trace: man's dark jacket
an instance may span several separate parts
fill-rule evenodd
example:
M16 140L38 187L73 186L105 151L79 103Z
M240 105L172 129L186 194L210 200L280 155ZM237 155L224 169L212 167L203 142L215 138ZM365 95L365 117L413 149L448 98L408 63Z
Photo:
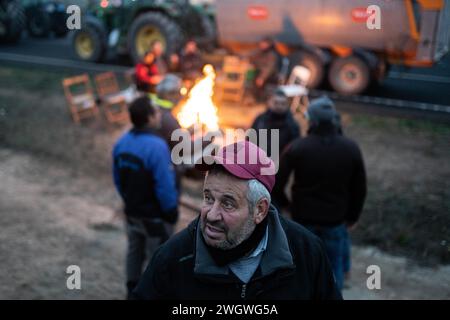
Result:
M282 153L285 148L294 140L300 136L300 128L289 109L286 113L280 114L275 113L269 109L263 113L258 116L254 121L252 128L259 132L258 130L263 129L267 129L268 134L267 145L267 154L271 156L271 130L275 129L279 129L279 152ZM260 143L258 140L258 146Z
M200 53L199 52L196 52L192 53L183 53L180 58L180 70L182 73L184 77L189 79L194 80L202 75L202 69L204 65L203 59Z
M195 219L188 227L173 237L158 249L133 294L135 299L152 299L203 300L212 299L216 300L233 299L341 299L341 295L337 291L331 269L324 249L320 240L304 228L298 224L280 217L273 205L269 211L268 224L268 243L259 266L249 283L244 284L231 272L227 266L221 267L215 264L208 252L199 229L199 218Z
M277 205L286 206L287 200L284 194L284 188L292 171L294 172L294 181L291 192L292 201L290 211L294 220L303 224L330 226L345 223L351 225L357 221L361 213L366 193L366 176L362 154L357 144L350 139L337 133L336 129L331 126L321 126L309 132L308 137L296 139L288 148L282 158L277 176L277 183L272 194Z

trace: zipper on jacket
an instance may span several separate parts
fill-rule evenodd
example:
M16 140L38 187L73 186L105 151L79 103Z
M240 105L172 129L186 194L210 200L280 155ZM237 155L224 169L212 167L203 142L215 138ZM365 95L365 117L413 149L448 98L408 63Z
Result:
M246 295L246 290L247 284L243 284L242 287L241 294L241 298L244 299L245 299Z

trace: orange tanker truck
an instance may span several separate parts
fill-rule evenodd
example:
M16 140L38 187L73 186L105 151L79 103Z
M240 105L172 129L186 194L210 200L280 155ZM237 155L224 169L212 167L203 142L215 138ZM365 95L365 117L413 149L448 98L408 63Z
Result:
M252 49L261 38L270 36L275 39L279 53L290 58L290 67L300 64L308 68L311 72L309 87L318 87L326 78L334 90L342 94L358 94L367 89L371 82L382 80L389 66L395 64L410 66L431 67L449 51L450 37L450 0L256 0L215 0L218 38L219 44L235 53L240 54Z

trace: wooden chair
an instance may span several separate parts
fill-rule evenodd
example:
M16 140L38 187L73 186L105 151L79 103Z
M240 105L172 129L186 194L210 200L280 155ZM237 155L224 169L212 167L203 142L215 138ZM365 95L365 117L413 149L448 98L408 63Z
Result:
M62 83L63 85L65 96L69 105L70 111L73 119L75 123L80 123L80 120L86 118L93 116L98 118L99 112L95 99L92 87L87 74L77 76L63 79Z
M309 80L311 75L310 70L302 66L299 65L294 67L291 73L287 82L287 86L296 87L293 92L297 91L293 99L291 106L292 110L304 110L307 106L309 102L308 99L308 95L309 91L306 86L307 86Z
M222 101L225 100L234 102L238 103L242 102L245 92L246 76L250 66L249 66L248 62L240 60L237 56L227 56L224 60L222 72L222 76L216 80L216 85L217 99Z
M124 121L128 119L128 114L126 98L120 90L116 77L113 72L105 72L95 76L95 83L98 95L100 99L105 112L106 117L109 122L119 122Z
M301 136L306 136L307 130L308 125L306 120L303 115L306 111L309 104L309 99L308 97L309 91L306 86L307 86L310 76L310 70L302 66L295 66L292 71L290 75L286 85L280 86L278 87L283 90L287 97L292 98L291 109L295 117L300 124L301 132Z
M295 84L300 85L306 87L310 78L311 74L310 70L305 67L298 65L293 68L293 69L291 73L287 82L287 84Z

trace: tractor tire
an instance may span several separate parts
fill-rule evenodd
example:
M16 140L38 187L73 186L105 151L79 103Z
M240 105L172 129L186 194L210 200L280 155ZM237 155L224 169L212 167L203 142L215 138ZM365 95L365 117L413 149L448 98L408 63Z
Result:
M65 27L58 27L54 28L53 32L54 32L55 37L60 38L62 38L66 36L68 32L68 31L67 27L63 26Z
M177 53L184 43L184 37L182 32L178 25L163 14L158 12L147 12L137 17L133 22L128 33L128 51L132 60L135 64L141 61L144 55L150 48L151 43L156 40L160 40L165 48L165 54L168 56L173 53Z
M51 23L49 14L41 9L37 9L27 15L27 29L29 34L33 37L41 38L48 37L50 32L51 27Z
M337 92L344 95L353 95L362 93L367 89L371 81L371 73L368 64L361 58L355 55L344 57L336 57L333 61L330 68L328 77L331 87Z
M19 0L10 0L6 6L5 11L7 18L2 23L6 29L6 33L0 36L0 40L7 42L17 42L21 37L22 32L26 26L26 18L25 14L24 9Z
M300 52L295 52L293 56L289 59L294 63L291 65L291 69L297 65L300 65L306 68L311 72L309 82L308 80L307 87L313 89L318 88L322 83L324 78L325 72L325 63L315 54L311 52L307 51L302 51Z
M77 59L90 62L100 62L104 60L107 49L107 36L103 26L100 20L91 16L86 16L82 21L82 28L71 32L71 40L73 53Z
M202 15L201 20L202 36L200 42L199 40L199 45L204 49L207 51L211 51L216 47L217 43L217 29L215 25L215 23L212 19L205 15Z

